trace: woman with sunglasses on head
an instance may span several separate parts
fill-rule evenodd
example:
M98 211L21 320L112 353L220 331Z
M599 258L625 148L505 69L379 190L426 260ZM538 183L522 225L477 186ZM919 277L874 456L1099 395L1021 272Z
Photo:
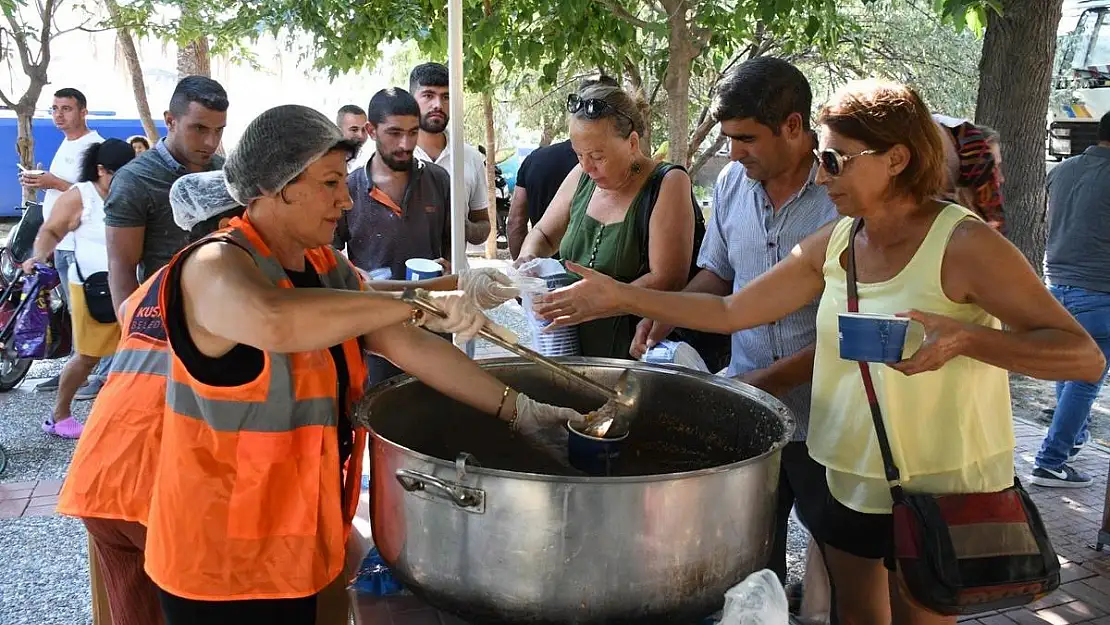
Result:
M942 139L919 95L903 85L868 81L845 86L820 112L822 134L817 182L825 185L843 217L803 241L788 258L732 296L661 293L619 283L587 269L571 266L585 276L575 287L589 307L556 319L552 327L620 314L636 314L665 323L724 333L769 324L819 297L809 445L811 456L825 467L829 492L820 527L841 622L856 624L937 624L957 621L925 610L903 591L885 566L893 558L892 500L858 363L839 358L838 313L848 312L847 260L854 249L860 312L904 315L924 325L925 341L911 357L888 366L869 365L901 483L908 492L940 494L999 492L1014 484L1012 417L1007 370L1047 380L1099 380L1106 362L1094 341L1048 292L1020 251L966 208L936 200L946 180Z
M535 258L554 256L586 266L618 280L648 289L676 290L686 286L693 252L694 222L689 175L679 167L665 172L666 163L657 163L644 153L641 142L646 127L642 101L633 98L608 77L589 82L568 98L569 135L580 164L567 176L538 224L527 235L516 263L518 267ZM622 316L583 323L578 329L582 356L628 358L638 319ZM639 213L644 210L642 196L665 170L647 226L646 250ZM585 305L574 291L566 291L550 299L548 305L571 311Z

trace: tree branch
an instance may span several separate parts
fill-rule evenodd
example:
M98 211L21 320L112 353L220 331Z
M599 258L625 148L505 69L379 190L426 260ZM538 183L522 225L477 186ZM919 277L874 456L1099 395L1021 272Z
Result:
M653 29L656 25L641 19L637 17L626 9L620 2L620 0L594 0L594 1L611 10L616 17L638 28L645 29Z
M46 0L43 10L42 18L43 26L40 35L40 44L39 61L37 65L44 67L49 65L50 57L50 43L53 36L50 31L55 11L57 7L57 0Z
M14 110L16 107L16 102L15 104L0 87L0 100L9 108Z
M655 84L653 87L651 95L648 101L649 105L653 106L656 101L664 82L666 75L669 70L669 60L664 66L662 71L659 75Z

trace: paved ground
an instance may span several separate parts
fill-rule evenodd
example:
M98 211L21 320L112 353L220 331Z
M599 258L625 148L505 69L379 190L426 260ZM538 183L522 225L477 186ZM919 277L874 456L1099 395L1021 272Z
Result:
M0 476L0 594L0 625L86 625L90 620L85 534L79 522L52 514L53 497L65 474L75 443L43 436L38 425L51 408L54 395L33 393L33 385L60 370L60 362L36 363L22 387L0 397L0 443L9 451L9 466ZM1064 566L1066 584L1061 591L1030 609L976 618L985 625L1005 625L1011 623L1067 623L1090 622L1110 625L1110 553L1104 556L1088 548L1100 525L1110 454L1095 448L1086 453L1078 465L1098 477L1095 486L1082 491L1052 491L1032 487ZM1033 422L1040 408L1051 405L1052 385L1014 378L1014 407L1017 418L1019 475L1026 475L1044 429ZM410 597L387 605L364 599L358 603L371 625L453 624L458 621L443 618ZM491 314L494 320L513 329L527 342L530 333L521 310L513 302ZM791 538L789 564L793 580L800 575L805 543L805 535L796 528ZM1110 400L1104 392L1095 414L1097 420L1109 423ZM478 357L498 355L492 347L479 344ZM77 404L76 416L83 420L91 404Z

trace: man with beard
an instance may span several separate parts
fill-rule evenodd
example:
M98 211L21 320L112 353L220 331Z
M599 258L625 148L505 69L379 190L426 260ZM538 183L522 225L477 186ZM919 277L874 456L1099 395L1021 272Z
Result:
M450 167L451 152L447 129L449 118L449 77L447 67L438 63L425 63L414 68L410 74L410 91L418 103L420 112L418 144L414 151L415 158L438 165L446 169ZM485 159L475 147L464 143L464 160L465 194L467 211L464 217L466 242L477 245L485 241L490 232L488 187L485 171ZM457 266L456 272L467 268Z
M413 155L419 130L420 109L415 99L404 89L392 88L379 91L370 101L367 112L369 137L376 149L365 165L349 174L347 184L354 206L339 219L334 244L337 249L344 250L354 265L365 273L388 268L392 280L405 280L405 261L412 258L442 259L450 249L449 175L442 167L415 159ZM368 360L370 381L376 383L402 372L385 359L371 355Z
M405 280L405 261L411 258L442 259L450 247L449 190L449 175L442 167L415 159L413 153L417 141L420 111L415 99L404 89L392 88L378 91L370 101L367 112L369 136L376 148L366 165L348 175L348 186L354 205L339 221L334 246L345 251L353 264L365 272L388 268L394 280Z

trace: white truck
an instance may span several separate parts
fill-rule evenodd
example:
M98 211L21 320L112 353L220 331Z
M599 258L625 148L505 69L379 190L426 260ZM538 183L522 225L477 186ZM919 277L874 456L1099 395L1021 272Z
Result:
M1098 121L1110 110L1110 0L1067 0L1058 34L1057 54L1054 64L1053 81L1047 120L1047 154L1051 159L1060 160L1081 153L1096 142Z

